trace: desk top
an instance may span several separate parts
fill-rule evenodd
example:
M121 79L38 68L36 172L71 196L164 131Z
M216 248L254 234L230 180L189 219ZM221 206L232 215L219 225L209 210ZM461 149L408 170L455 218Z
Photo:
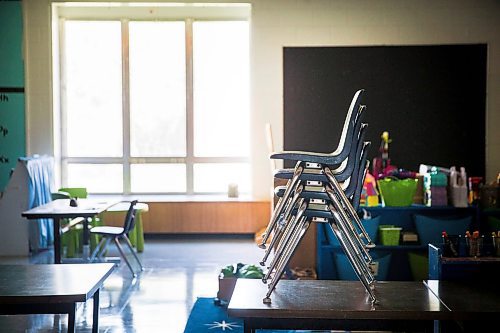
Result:
M422 282L410 281L382 281L376 283L375 291L380 303L372 306L369 297L360 281L320 280L281 280L271 296L272 304L263 304L262 300L268 287L260 280L254 279L238 279L236 286L228 308L228 314L235 317L250 318L299 318L322 319L377 319L400 320L425 320L444 319L448 318L450 312L433 293L429 291Z
M29 219L48 218L64 218L87 217L92 217L106 210L117 203L119 201L89 199L77 199L78 206L74 207L70 206L70 199L59 199L31 209L22 213L21 215Z
M496 283L459 282L432 280L423 281L430 291L439 298L444 305L448 308L459 318L464 319L479 319L479 316L492 319L497 319L500 314L500 285Z
M96 263L94 264L66 264L62 265L58 264L24 265L0 265L0 304L53 303L84 302L94 295L96 290L100 288L106 278L111 274L114 269L115 265L111 263Z

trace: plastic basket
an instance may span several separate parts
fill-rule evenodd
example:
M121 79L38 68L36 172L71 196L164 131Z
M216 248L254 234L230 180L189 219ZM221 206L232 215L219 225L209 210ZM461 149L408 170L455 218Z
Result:
M439 246L442 242L442 232L445 231L450 235L464 235L467 229L469 229L472 224L472 216L456 219L448 219L431 217L417 214L414 218L416 230L419 236L420 245L426 245L430 243Z
M380 281L387 280L392 254L384 251L378 252L372 251L374 252L370 252L373 259L373 264L376 268L373 273L375 278ZM358 278L346 255L342 251L334 253L335 262L335 266L337 271L338 279L343 280L358 280Z
M382 199L383 204L386 206L409 206L413 203L413 199L417 188L418 179L414 179L410 178L402 180L388 177L377 181L380 192Z
M400 235L400 233L402 229L401 227L380 227L379 230L379 238L382 245L391 246L395 246L399 245Z
M428 279L428 260L427 255L422 254L413 252L409 252L408 257L413 280L420 281Z
M379 215L370 219L362 219L361 221L364 227L371 239L373 243L377 242L378 231L380 219L381 219ZM338 246L339 242L337 238L334 234L329 225L325 224L321 225L326 229L324 229L329 246L330 245L334 245Z

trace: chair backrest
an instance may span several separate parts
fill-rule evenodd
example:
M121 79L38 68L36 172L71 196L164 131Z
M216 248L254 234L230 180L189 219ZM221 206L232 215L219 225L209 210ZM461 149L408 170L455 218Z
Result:
M67 193L73 198L83 198L81 199L87 198L88 195L87 190L85 187L73 187L71 188L61 188L57 191L59 192L63 192Z
M341 164L345 167L341 172L335 175L336 181L342 182L349 178L353 173L356 167L356 163L359 162L363 151L364 143L364 139L366 135L366 130L368 125L360 122L360 126L356 126L358 127L356 135L356 139L352 142L350 151L348 156L346 160Z
M364 89L359 89L355 94L352 100L347 113L344 123L340 138L338 145L336 149L332 154L335 155L340 155L340 159L342 160L347 156L349 151L355 125L358 118L358 111L360 111L362 96Z
M136 208L137 200L135 200L131 202L129 208L125 217L123 229L124 229L123 233L128 233L135 225L135 218L137 209Z

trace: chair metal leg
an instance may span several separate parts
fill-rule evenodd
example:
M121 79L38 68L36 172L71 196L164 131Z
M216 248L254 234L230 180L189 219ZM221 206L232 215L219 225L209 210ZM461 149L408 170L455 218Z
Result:
M123 237L125 239L126 243L128 246L133 255L140 267L141 271L144 271L144 269L131 243L129 238L124 234Z
M334 190L337 192L342 202L345 203L345 207L355 222L357 226L361 231L368 243L366 246L369 247L374 247L374 244L363 225L357 214L352 206L349 202L349 200L341 188L340 185L328 167L325 167L324 170L326 176Z
M287 206L283 218L284 222L284 226L277 227L275 228L273 237L269 246L266 250L263 258L259 265L264 266L267 260L269 255L273 249L276 243L281 240L283 233L292 219L291 216L291 212L295 206L297 201L298 201L301 193L303 189L303 185L300 185L295 192L295 193L289 204Z
M127 258L123 249L120 243L118 238L115 237L114 240L115 243L124 260L132 273L133 277L135 278L137 275L134 270Z
M293 238L293 236L296 232L298 224L300 223L303 215L307 207L307 203L305 199L301 198L299 204L299 209L296 215L291 217L289 222L284 232L276 249L276 253L269 267L268 271L262 280L265 284L281 259L290 242Z
M349 244L343 237L342 233L338 227L335 222L330 223L331 227L338 239L353 268L356 274L370 296L373 304L378 302L375 294L372 289L373 277L370 272L363 272L364 269L358 265L360 263L356 261L355 255L349 251Z
M280 279L290 259L297 248L298 245L304 236L309 227L310 223L307 217L302 216L298 224L298 228L299 232L295 235L290 246L281 261L279 267L277 267L276 274L273 279L263 300L263 303L271 303L270 295L271 295Z
M366 278L367 283L371 284L374 280L373 276L367 262L365 261L363 256L362 256L353 249L352 245L349 241L347 236L339 225L339 216L336 211L334 214L334 219L330 223L332 230L338 239L341 246L348 257L349 260L354 267L362 276Z
M338 212L341 218L339 220L339 225L349 241L356 252L362 251L364 255L368 262L372 261L371 257L364 245L364 244L356 230L352 224L349 217L345 211L343 206L338 199L331 188L328 186L326 186L326 190L329 197L334 206L329 208L332 212L335 210ZM351 206L349 202L347 202L347 206ZM356 246L357 243L360 246Z
M304 168L300 165L299 161L296 166L293 177L288 181L285 192L283 196L279 201L272 215L269 223L263 235L263 238L261 242L258 246L261 248L266 248L265 244L270 236L275 227L278 220L289 199L291 194L296 186L302 173Z
M103 236L101 240L97 246L96 246L91 255L89 259L90 262L93 262L103 250L104 249L106 248L110 241L111 240L107 237Z

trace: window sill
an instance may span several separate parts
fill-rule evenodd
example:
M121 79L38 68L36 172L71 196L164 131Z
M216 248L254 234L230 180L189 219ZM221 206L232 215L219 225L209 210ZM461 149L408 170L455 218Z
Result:
M93 194L88 196L89 198L98 199L107 199L123 201L130 201L136 199L142 202L150 203L155 202L267 202L268 200L255 198L250 195L241 195L236 198L230 198L226 195L222 194L190 195L182 195L176 194L172 195L160 194L140 194L128 195L106 194Z

